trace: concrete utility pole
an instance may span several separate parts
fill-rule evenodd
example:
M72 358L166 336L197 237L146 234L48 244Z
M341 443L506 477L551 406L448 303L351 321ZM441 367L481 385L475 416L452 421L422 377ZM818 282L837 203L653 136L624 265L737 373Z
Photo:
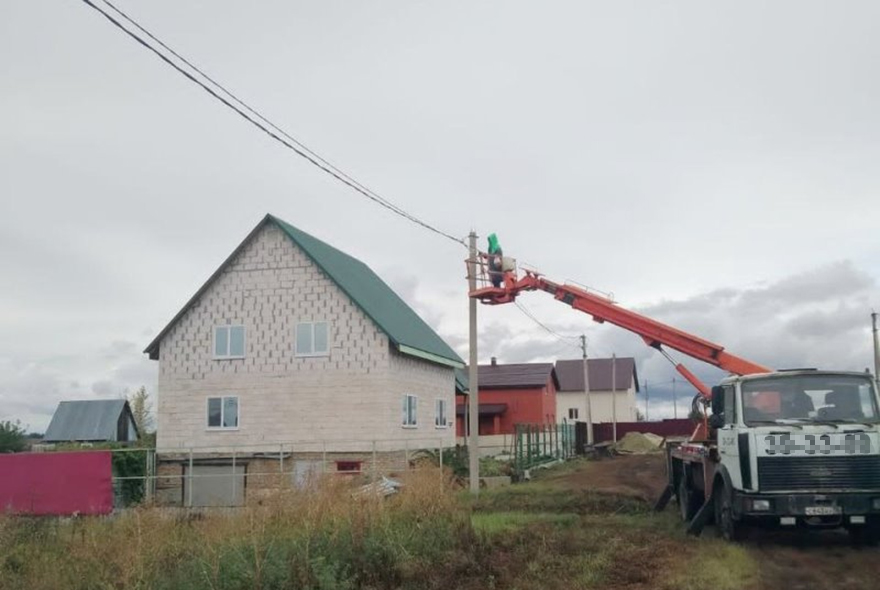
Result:
M588 361L586 340L586 336L582 334L580 338L581 342L583 364L584 384L586 412L585 413L585 419L587 426L587 444L591 446L594 442L593 437L593 430L591 414L591 406Z
M645 411L645 421L649 421L649 394L648 383L646 379L644 382L646 410Z
M672 392L673 402L674 414L674 418L677 419L677 414L676 391L676 379L674 376L672 379Z
M872 312L872 328L873 334L874 356L874 375L877 382L877 386L880 387L880 336L878 336L877 312Z
M468 439L469 471L470 476L469 487L472 494L479 495L479 424L478 375L477 334L477 300L469 296L469 394L468 398L469 417L469 435ZM472 230L469 235L469 252L468 277L469 293L476 290L477 264L477 234Z
M617 443L617 426L616 403L616 353L612 353L611 375L612 385L612 402L613 436L613 441Z

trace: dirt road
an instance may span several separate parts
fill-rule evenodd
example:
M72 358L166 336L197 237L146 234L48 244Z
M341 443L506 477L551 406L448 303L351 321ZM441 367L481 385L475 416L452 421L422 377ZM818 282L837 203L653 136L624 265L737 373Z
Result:
M826 588L844 590L880 588L880 549L865 549L852 547L845 532L786 532L752 531L744 545L745 549L758 563L761 578L756 588L763 589L809 590ZM618 456L612 459L580 463L575 468L548 475L545 481L560 489L572 490L592 490L597 492L635 497L651 503L655 500L665 485L665 467L663 454ZM708 536L716 534L711 528L702 533Z

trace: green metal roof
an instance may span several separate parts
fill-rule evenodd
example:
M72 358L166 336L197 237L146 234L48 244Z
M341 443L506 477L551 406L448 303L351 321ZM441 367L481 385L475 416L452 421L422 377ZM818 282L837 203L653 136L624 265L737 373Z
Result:
M270 215L269 219L273 221L320 267L387 336L401 352L450 366L463 366L463 361L439 335L426 323L377 275L364 263L302 231L282 220Z
M364 263L272 215L267 215L254 229L144 351L153 359L158 359L159 346L163 337L207 289L213 281L266 223L274 223L385 333L396 348L402 353L429 361L454 367L464 367L464 362L434 330L426 323L383 281Z

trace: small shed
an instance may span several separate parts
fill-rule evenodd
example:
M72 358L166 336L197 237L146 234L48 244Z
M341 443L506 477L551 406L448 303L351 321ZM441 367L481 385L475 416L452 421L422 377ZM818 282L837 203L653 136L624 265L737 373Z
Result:
M124 399L113 399L109 400L92 400L62 401L56 410L44 437L45 443L72 442L133 442L138 440L139 434L128 402Z

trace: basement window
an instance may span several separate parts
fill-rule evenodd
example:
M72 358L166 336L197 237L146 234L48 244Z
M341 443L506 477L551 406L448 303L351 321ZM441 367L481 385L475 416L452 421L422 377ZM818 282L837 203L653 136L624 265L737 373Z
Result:
M336 471L344 473L360 473L362 470L362 461L344 460L342 461L336 461Z

